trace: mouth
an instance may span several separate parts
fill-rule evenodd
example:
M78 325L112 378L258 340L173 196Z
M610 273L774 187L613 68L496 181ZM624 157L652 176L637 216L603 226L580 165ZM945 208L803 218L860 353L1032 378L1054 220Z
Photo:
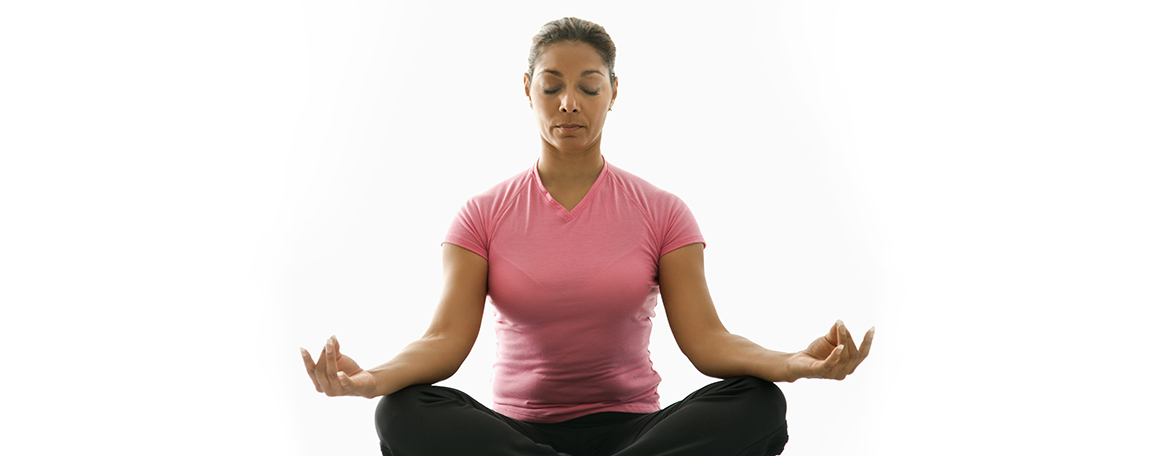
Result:
M563 124L556 127L565 132L575 131L578 129L583 128L583 127L577 124Z

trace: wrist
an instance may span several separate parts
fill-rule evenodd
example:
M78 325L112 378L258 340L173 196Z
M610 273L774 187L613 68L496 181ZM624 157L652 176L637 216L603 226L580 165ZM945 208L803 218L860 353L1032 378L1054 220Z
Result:
M393 364L389 362L385 364L371 369L367 371L371 375L372 381L372 386L366 397L373 398L391 394L410 385L403 385L400 376L396 376L397 371L393 368Z
M801 377L794 370L791 362L795 354L775 351L769 351L768 355L764 358L766 362L762 367L762 371L757 376L763 379L773 382L793 382Z
M360 393L360 395L368 399L374 399L385 394L379 394L378 381L377 376L371 374L371 383L367 390Z

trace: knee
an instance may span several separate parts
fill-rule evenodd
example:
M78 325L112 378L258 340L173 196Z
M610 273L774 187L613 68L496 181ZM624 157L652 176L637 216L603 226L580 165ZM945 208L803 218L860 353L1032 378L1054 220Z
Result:
M786 416L787 403L782 390L774 383L754 377L744 377L742 381L746 384L746 395L750 416L753 416L753 422L758 424L761 432L768 432L769 437L766 444L767 448L765 454L771 455L781 453L789 440L788 427Z
M786 424L785 418L787 405L783 392L776 384L756 377L747 376L730 380L743 400L745 406L750 408L761 417L765 417L770 420Z
M400 423L408 423L414 420L419 407L423 401L423 399L431 385L414 385L381 397L375 410L375 424L379 434L384 438L390 434L392 430L400 428Z

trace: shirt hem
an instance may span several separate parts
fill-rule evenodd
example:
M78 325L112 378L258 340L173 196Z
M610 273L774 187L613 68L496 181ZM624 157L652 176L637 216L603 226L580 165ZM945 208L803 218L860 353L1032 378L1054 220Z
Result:
M669 244L663 248L663 251L660 257L665 255L670 252L679 248L684 247L688 245L699 243L703 244L704 250L706 246L705 240L701 237L695 237L693 238L689 238L685 240L676 242Z
M497 404L492 408L497 412L510 418L530 423L557 423L601 412L653 413L662 409L656 404L635 404L622 404L568 413L562 413L547 415L531 413L521 408Z
M465 238L454 236L449 236L442 241L440 245L447 243L466 249L482 257L486 260L487 258L487 252L476 246L477 243Z

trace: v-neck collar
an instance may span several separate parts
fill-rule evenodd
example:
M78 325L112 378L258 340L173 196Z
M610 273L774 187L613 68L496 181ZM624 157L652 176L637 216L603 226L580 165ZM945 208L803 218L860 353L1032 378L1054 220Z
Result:
M603 167L601 171L582 200L575 205L572 211L568 210L551 196L551 194L544 185L538 172L539 158L533 166L531 171L538 188L550 205L565 221L572 221L593 198L594 194L598 192L603 179L607 179L609 174L608 166L608 162L602 155Z

